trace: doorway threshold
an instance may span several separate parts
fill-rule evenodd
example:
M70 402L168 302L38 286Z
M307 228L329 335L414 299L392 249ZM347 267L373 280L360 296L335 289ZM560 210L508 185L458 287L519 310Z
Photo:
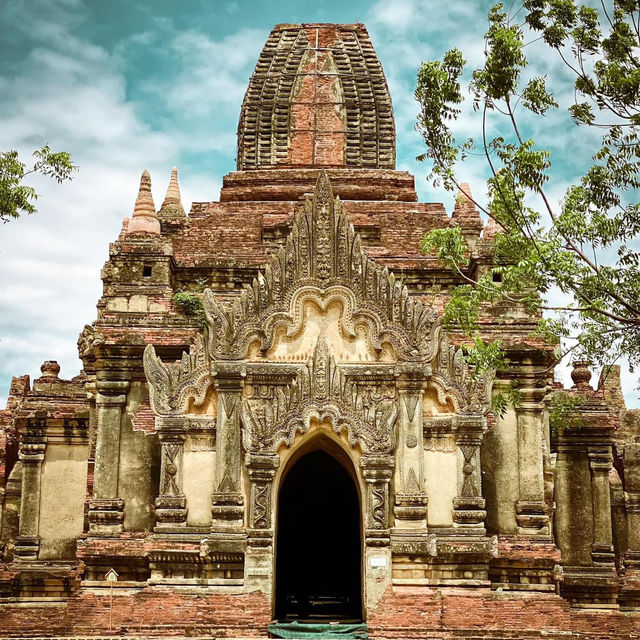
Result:
M294 621L292 622L279 622L271 624L268 628L269 632L272 637L287 639L306 639L306 638L318 640L330 639L345 640L364 640L368 638L368 629L366 624L362 623L331 622L327 623Z

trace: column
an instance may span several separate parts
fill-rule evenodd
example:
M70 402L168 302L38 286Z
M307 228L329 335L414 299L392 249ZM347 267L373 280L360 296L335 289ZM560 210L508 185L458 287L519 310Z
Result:
M523 400L521 406L516 407L518 442L519 499L516 504L516 512L517 530L520 535L551 536L550 521L547 505L544 499L544 467L543 460L544 450L542 437L543 411L544 407L541 402L543 390L537 389L522 389Z
M279 456L275 454L265 454L249 453L247 457L247 466L250 483L249 542L252 546L266 546L272 544L273 536L272 497L273 480L279 464Z
M594 566L614 568L615 559L614 548L612 542L612 530L609 473L611 469L613 460L610 445L604 450L589 450L588 456L591 475L594 534L591 555Z
M117 535L123 531L124 511L124 502L118 496L118 485L120 454L121 418L126 402L126 395L129 385L128 381L98 381L96 402L97 408L97 435L94 474L94 489L93 498L89 504L89 535L102 536Z
M453 500L453 520L454 528L469 530L474 533L485 534L484 522L486 518L485 501L481 494L481 475L480 446L486 425L485 419L481 416L457 416L454 425L454 435L459 449L458 460L458 475L459 495Z
M624 496L627 525L627 538L628 548L624 557L624 565L629 569L640 570L640 493L633 493L625 492Z
M248 534L248 544L245 556L245 587L250 590L258 590L271 597L273 586L273 564L275 544L275 537L273 513L273 482L279 463L279 456L275 454L248 453L246 462L250 483L250 492Z
M627 525L627 550L624 557L625 568L640 571L640 442L624 444L625 492L624 496Z
M418 380L408 381L398 381L399 393L399 407L398 438L396 452L397 460L395 501L394 502L395 526L402 529L426 529L427 520L427 497L424 486L424 458L422 412L423 395L422 382Z
M161 444L161 464L160 495L155 499L156 531L166 531L175 527L181 528L186 526L187 516L186 499L183 488L183 452L186 433L180 419L163 418L159 433L159 437Z
M365 539L364 556L365 567L364 578L364 586L366 610L371 612L391 583L392 559L391 555L389 521L390 512L389 497L389 485L394 469L394 457L382 455L363 455L361 459L361 466L366 486L366 493L363 497L364 525L365 529L364 534Z
M15 554L17 559L25 561L36 560L38 555L40 542L39 533L39 525L42 465L44 459L46 444L46 439L41 430L31 430L27 427L26 433L22 435L19 450L19 459L22 464L21 498L19 520L19 533L16 543Z
M365 535L366 544L372 546L386 546L389 542L389 484L393 472L394 462L393 456L362 455L361 466L366 484Z
M570 557L572 548L571 529L572 515L571 504L572 500L571 481L571 469L569 463L569 451L561 442L556 445L557 455L555 470L554 496L556 504L554 519L554 531L555 541L562 554L563 564L571 564L566 559Z
M218 394L218 411L216 435L216 461L214 493L212 499L213 531L238 530L242 528L244 512L240 473L242 460L240 415L241 411L243 372L236 363L228 363L223 375L221 362L215 383Z

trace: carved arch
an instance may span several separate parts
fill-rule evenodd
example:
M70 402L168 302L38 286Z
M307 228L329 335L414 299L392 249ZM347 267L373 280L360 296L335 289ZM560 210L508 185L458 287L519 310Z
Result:
M387 369L387 375L378 379L362 381L348 376L338 364L330 351L325 337L321 335L318 339L312 356L306 364L300 366L297 376L288 384L274 385L265 399L258 385L248 385L249 391L243 399L241 416L243 427L244 448L248 451L276 451L280 445L291 446L297 434L308 432L312 420L330 420L336 434L346 433L351 446L359 445L366 452L384 454L391 453L395 447L395 425L398 415L396 391L391 370Z
M389 336L402 359L408 361L430 361L436 354L441 320L433 309L410 297L408 290L388 269L377 264L363 252L359 238L343 212L339 198L334 199L327 174L324 170L319 176L313 197L295 217L290 235L260 275L230 304L221 304L210 290L205 291L204 308L209 330L208 352L215 358L238 360L245 358L250 344L258 339L263 351L268 350L273 340L273 327L296 322L293 300L301 290L315 291L318 298L323 298L329 290L342 291L351 313L367 319L376 336Z
M340 330L350 337L359 323L365 325L373 349L380 349L386 341L393 346L398 369L418 367L441 399L450 400L457 413L481 415L488 411L493 372L476 375L464 360L462 349L449 344L436 311L410 296L408 290L386 269L367 257L337 198L333 196L326 171L319 174L314 194L295 217L290 235L265 268L232 303L219 302L209 289L204 292L204 307L207 324L206 339L200 334L189 354L184 354L181 363L163 364L148 344L143 359L153 408L158 415L178 415L186 413L190 402L203 403L209 387L221 369L246 370L248 350L256 343L265 356L279 332L290 334L300 330L305 302L311 300L322 309L338 299L343 307ZM305 428L301 415L330 415L340 430L346 429L353 446L358 442L373 453L389 453L393 448L393 428L398 412L395 399L373 389L393 389L394 373L385 369L371 384L371 377L338 366L322 336L308 362L289 366L288 383L271 385L272 402L257 416L250 398L243 401L244 417L259 445L270 450L280 442L291 442L296 432ZM323 363L330 376L319 377L317 368Z

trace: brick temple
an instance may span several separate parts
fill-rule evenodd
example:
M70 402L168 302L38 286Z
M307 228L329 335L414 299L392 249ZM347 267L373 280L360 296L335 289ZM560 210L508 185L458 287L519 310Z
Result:
M608 368L594 389L586 363L575 363L569 393L579 401L580 419L549 429L549 394L553 389L553 348L532 336L537 320L522 306L486 308L480 320L484 338L501 340L510 362L508 370L476 375L462 357L463 334L445 330L442 315L451 287L493 271L494 223L484 224L464 184L450 215L441 204L418 202L413 175L395 169L395 128L391 99L381 64L363 24L285 24L274 27L258 59L243 102L238 130L237 170L225 175L219 201L193 203L188 215L183 208L175 169L160 209L152 202L150 174L143 172L131 219L125 219L102 272L103 289L95 321L82 329L77 345L83 368L78 376L63 381L56 361L44 361L40 378L14 377L6 410L0 412L0 637L267 637L272 622L364 624L374 638L640 638L640 412L625 409L617 367ZM418 248L429 230L458 224L470 249L468 273L455 274ZM490 411L491 393L516 382L523 402L499 417Z

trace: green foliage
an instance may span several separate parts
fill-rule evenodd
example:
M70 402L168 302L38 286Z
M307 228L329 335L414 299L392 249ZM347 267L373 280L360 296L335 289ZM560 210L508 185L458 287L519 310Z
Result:
M578 429L584 425L584 421L581 413L584 403L584 398L563 391L559 391L551 394L549 418L551 434L556 436L562 431L568 431Z
M55 153L46 145L32 153L36 160L30 168L19 159L17 151L0 152L0 220L5 223L12 219L18 218L22 213L31 214L36 212L35 202L38 196L34 188L21 183L27 175L37 173L54 179L59 183L72 178L72 174L77 170L77 166L73 164L69 153L65 152Z
M454 48L440 61L422 63L415 94L421 108L417 124L428 149L419 159L433 162L429 178L451 190L458 188L457 165L466 159L471 149L479 149L487 162L487 207L477 206L500 225L494 241L494 270L501 278L469 271L469 252L458 227L433 231L423 240L422 249L434 253L466 283L454 289L444 317L447 324L475 337L483 307L503 305L524 308L540 321L535 335L551 345L570 345L575 357L601 366L625 354L632 367L640 362L640 254L637 250L640 231L640 204L633 201L640 186L640 9L637 0L603 0L601 11L575 0L523 0L521 7L497 4L489 11L484 64L467 76L462 52ZM555 52L572 75L574 101L567 114L576 125L601 131L601 142L592 149L592 165L571 185L559 206L551 202L544 190L552 171L549 139L536 142L525 129L545 130L535 123L559 107L543 76L526 77L529 50L534 57L535 45ZM458 118L468 113L463 96L468 91L472 97L470 108L481 118L481 136L458 142L451 130ZM488 344L478 346L472 360L496 359ZM554 306L547 302L552 289L564 293L566 302ZM532 50L525 41L525 32L534 35Z
M202 294L191 291L179 291L174 294L173 299L174 304L179 308L184 315L194 319L197 325L202 328L206 326L206 322L202 298Z
M509 407L519 407L522 403L522 398L518 383L513 379L507 386L499 392L494 392L492 396L491 409L498 416L503 416Z

